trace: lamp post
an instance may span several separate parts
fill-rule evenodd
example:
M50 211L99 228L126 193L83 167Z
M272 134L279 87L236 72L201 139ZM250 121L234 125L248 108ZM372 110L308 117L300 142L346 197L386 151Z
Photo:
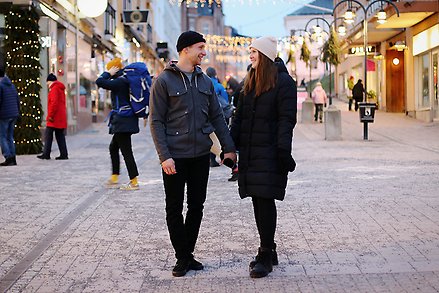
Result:
M309 20L305 26L305 31L307 31L308 27L309 24L314 20L321 20L328 26L329 30L331 30L331 26L327 20L321 17L315 17L310 19ZM331 82L331 78L329 84L329 89L330 93L329 96L329 105L332 105L332 101ZM319 27L319 26L318 22L316 27L320 28L320 30L320 32L314 32L318 34L324 32L326 32ZM311 80L311 64L310 66L310 82ZM311 84L310 86L310 97L311 95ZM330 75L331 73L331 68L330 70Z
M356 0L342 0L334 6L333 11L334 16L337 8L343 3L348 2L349 6L344 16L345 21L347 20L353 22L354 15L352 9L352 3L356 3L360 7L361 7L364 13L363 26L363 39L364 45L363 43L364 59L364 96L363 100L367 103L367 41L368 43L367 35L368 31L367 26L368 26L367 13L368 9L373 5L377 3L381 3L381 9L377 15L378 20L385 23L386 17L385 11L384 11L382 6L383 2L387 3L393 6L396 11L398 18L399 16L399 11L397 7L391 1L387 0L376 0L369 3L366 7L360 2ZM367 131L368 123L364 121L364 140L368 140L368 129Z

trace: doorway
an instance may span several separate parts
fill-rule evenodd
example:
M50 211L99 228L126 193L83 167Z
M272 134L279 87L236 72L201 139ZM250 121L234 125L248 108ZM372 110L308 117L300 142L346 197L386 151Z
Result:
M386 111L400 113L405 111L405 102L404 69L404 51L388 50L386 52Z

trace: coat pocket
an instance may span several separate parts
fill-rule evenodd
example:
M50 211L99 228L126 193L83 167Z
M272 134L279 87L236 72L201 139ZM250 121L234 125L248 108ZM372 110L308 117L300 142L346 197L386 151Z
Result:
M166 134L169 135L180 135L189 133L189 129L188 112L186 111L182 113L177 113L174 115L169 116L167 119L167 123Z

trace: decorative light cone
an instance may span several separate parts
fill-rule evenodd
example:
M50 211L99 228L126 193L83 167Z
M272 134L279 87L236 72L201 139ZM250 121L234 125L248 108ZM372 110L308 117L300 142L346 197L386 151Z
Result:
M345 12L344 17L344 21L349 24L353 23L354 21L354 19L355 15L351 9L349 9Z
M346 27L344 25L340 25L337 30L338 30L338 34L341 36L345 36L346 34Z
M317 24L314 28L314 32L317 36L321 36L320 35L322 32L322 28Z
M378 19L377 22L381 24L385 23L387 20L386 21L387 16L385 11L382 9L376 14L378 15L376 15Z
M106 9L108 4L107 0L92 0L94 1L86 0L77 0L77 4L78 10L86 16L89 17L96 17L104 13Z

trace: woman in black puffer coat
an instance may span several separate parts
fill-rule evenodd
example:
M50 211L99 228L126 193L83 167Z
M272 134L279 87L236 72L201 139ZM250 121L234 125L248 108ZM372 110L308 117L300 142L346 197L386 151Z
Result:
M293 130L296 123L297 101L297 90L295 81L290 77L285 66L280 58L276 58L276 50L277 42L275 38L263 37L254 41L250 47L250 59L252 67L246 77L242 96L239 100L236 116L231 127L231 133L239 153L239 193L241 198L251 197L252 199L257 228L260 236L260 247L255 260L250 263L250 276L255 278L264 277L272 270L272 265L278 263L274 238L277 216L275 200L284 200L288 172L294 171L296 165L291 155Z

